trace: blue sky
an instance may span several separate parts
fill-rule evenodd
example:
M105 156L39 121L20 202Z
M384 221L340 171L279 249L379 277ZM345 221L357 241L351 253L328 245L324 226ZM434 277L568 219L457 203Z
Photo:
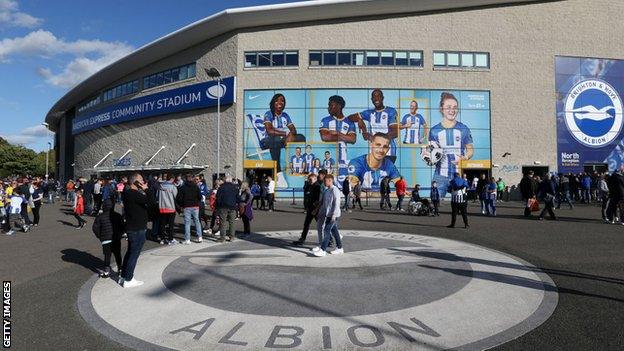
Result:
M51 106L74 85L98 70L135 49L188 24L228 8L290 2L286 0L229 0L225 1L203 0L131 0L86 1L76 0L0 0L0 136L14 143L38 150L45 150L52 137L41 124Z

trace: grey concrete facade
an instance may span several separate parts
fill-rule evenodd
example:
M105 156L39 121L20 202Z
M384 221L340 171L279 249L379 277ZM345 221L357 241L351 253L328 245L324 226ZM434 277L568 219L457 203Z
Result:
M538 162L553 171L557 168L555 109L555 55L624 59L624 46L618 44L618 33L624 32L624 23L619 19L624 12L624 2L617 0L564 0L439 12L300 23L247 29L212 39L143 68L117 81L121 83L175 66L197 61L197 78L141 92L145 94L206 80L204 68L217 67L223 76L235 75L237 79L237 103L225 110L222 116L221 165L231 164L236 175L242 176L243 152L243 94L245 89L314 88L389 88L490 90L491 109L491 139L493 176L503 176L510 185L519 181L521 166L531 166ZM82 175L110 150L119 156L128 149L133 149L132 158L138 162L143 162L162 145L168 146L153 163L172 163L194 141L198 146L189 156L187 163L209 165L207 173L213 173L216 154L215 110L200 110L121 124L77 135L75 146L76 173ZM424 68L308 67L308 51L319 49L376 49L423 50ZM490 70L433 69L433 50L469 51L490 52ZM299 68L244 69L244 52L259 50L299 50ZM512 153L511 157L501 158L504 152ZM517 169L506 174L502 169Z

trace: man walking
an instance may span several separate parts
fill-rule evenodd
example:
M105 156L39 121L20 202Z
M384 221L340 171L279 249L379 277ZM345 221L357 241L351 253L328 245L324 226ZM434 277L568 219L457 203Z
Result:
M362 192L361 182L357 179L353 187L353 204L352 208L355 209L356 204L358 204L360 210L364 210L363 209L361 201L361 190Z
M404 211L402 207L403 200L405 196L407 188L407 184L402 175L395 183L395 187L397 198L396 210L399 211Z
M237 214L238 204L238 197L239 189L232 181L232 176L226 176L225 181L219 188L216 195L216 206L220 220L219 229L221 236L218 242L225 242L224 222L228 222L227 235L230 242L235 241L235 231L234 222Z
M459 173L455 172L454 177L449 184L449 189L451 192L451 206L452 214L451 223L448 228L455 228L456 219L458 212L461 214L464 224L464 228L469 228L467 217L467 196L466 196L468 185L464 179L460 177Z
M348 177L346 178L345 178L342 184L342 193L344 197L344 207L343 205L344 211L352 212L349 208L349 197L351 193L351 185Z
M387 208L391 211L392 207L390 201L390 178L386 176L381 180L380 185L380 198L381 196L380 208L383 210Z
M321 205L317 217L317 222L323 224L323 238L321 246L318 250L313 251L313 254L318 257L323 257L327 255L326 251L329 245L331 236L333 237L336 243L336 249L331 252L331 254L343 254L344 252L338 228L338 220L341 214L340 205L340 192L334 184L334 179L333 175L329 174L325 177L325 183L326 189L323 195Z
M304 224L301 236L298 240L293 242L293 244L298 246L303 245L306 239L312 219L316 217L318 210L321 193L321 186L317 180L317 176L313 173L308 174L308 180L304 186L304 206L306 213ZM327 170L319 170L319 178L324 178Z
M535 190L536 186L533 177L533 171L529 171L522 179L519 185L523 201L525 205L524 212L524 217L530 217L531 213L530 204L530 200L535 199Z
M276 184L272 177L268 176L267 179L267 192L268 200L269 212L271 212L274 210L275 194L275 188Z
M197 243L202 243L202 230L199 215L199 210L201 198L200 189L194 181L194 177L190 174L186 176L186 180L183 185L179 188L177 198L178 205L183 209L185 230L183 244L188 245L192 242L190 240L191 234L191 224L194 223L197 237Z
M124 212L126 223L126 229L128 244L127 250L123 260L122 269L122 274L119 283L125 288L129 288L139 286L144 283L134 278L134 271L141 251L146 239L146 235L148 218L148 211L149 197L146 195L147 185L140 174L137 173L131 176L131 181L128 189L125 193L123 198Z

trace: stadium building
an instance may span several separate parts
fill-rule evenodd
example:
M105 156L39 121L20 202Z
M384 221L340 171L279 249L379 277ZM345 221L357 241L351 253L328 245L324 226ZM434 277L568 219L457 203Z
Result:
M615 168L622 164L622 95L624 86L624 48L619 39L624 30L624 2L617 0L563 0L559 1L503 0L323 0L226 10L199 21L148 44L89 77L62 97L50 110L45 120L56 134L57 176L63 179L94 174L120 174L134 171L151 172L229 172L236 176L273 174L282 188L300 188L306 174L325 168L340 178L359 179L365 187L375 188L382 177L405 177L410 186L420 182L426 189L433 179L444 184L455 170L471 174L486 173L516 185L524 171L532 169L539 173Z

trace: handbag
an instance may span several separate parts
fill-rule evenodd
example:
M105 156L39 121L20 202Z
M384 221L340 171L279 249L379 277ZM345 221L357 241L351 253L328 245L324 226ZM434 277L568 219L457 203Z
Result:
M529 202L529 207L531 212L536 212L540 210L539 203L536 199L530 199Z

